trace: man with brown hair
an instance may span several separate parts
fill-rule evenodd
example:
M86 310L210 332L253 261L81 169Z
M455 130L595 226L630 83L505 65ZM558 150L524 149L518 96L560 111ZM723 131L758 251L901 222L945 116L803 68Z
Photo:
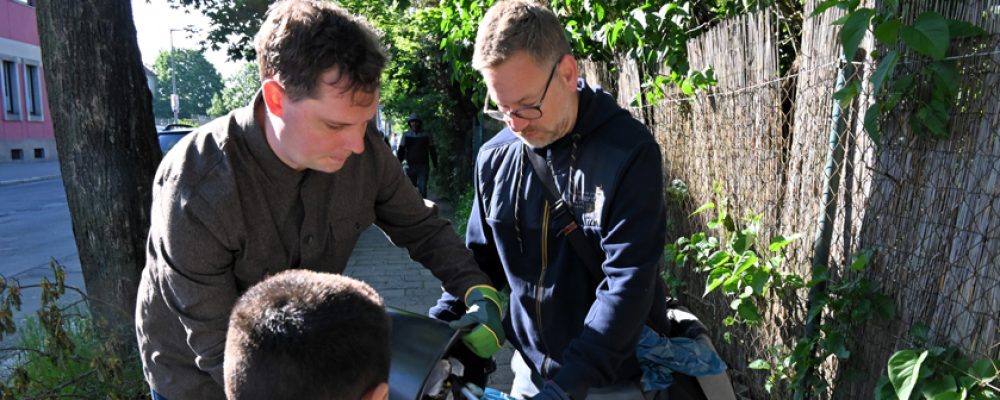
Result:
M281 399L314 400L384 400L388 394L388 378L390 363L390 320L380 296L367 284L345 276L302 270L289 270L270 277L252 287L237 301L229 320L224 363L225 387L228 400Z
M202 127L184 139L163 160L155 177L146 263L139 289L136 311L136 331L146 379L156 399L223 399L223 354L228 318L235 300L251 286L276 272L305 265L322 272L341 273L361 233L374 223L382 229L395 245L400 246L441 280L446 291L467 301L477 322L464 342L484 355L493 353L503 341L499 308L489 278L480 271L467 250L432 204L425 203L403 174L400 165L375 131L365 129L377 108L379 78L387 58L368 22L327 1L291 0L273 4L255 40L263 85L252 103Z

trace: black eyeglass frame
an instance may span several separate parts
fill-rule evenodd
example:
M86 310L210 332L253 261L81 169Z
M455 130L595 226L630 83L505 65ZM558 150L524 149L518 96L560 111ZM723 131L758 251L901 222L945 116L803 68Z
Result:
M485 97L484 106L482 110L483 114L500 121L506 122L513 116L526 120L536 120L543 116L542 108L543 102L557 67L561 64L562 58L560 58L552 68L541 97L536 105L521 107L512 111L506 112L495 109L489 109L490 97L488 91Z

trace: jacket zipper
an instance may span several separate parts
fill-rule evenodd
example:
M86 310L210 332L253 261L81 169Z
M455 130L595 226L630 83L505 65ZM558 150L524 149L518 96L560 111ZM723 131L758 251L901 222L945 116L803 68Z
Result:
M544 200L544 205L541 234L541 269L538 282L536 286L536 323L541 341L544 347L545 347L543 361L539 367L539 371L543 378L548 379L546 368L549 359L548 352L548 346L545 338L541 315L542 313L541 302L543 291L544 278L548 263L547 243L550 214L550 207L548 201Z

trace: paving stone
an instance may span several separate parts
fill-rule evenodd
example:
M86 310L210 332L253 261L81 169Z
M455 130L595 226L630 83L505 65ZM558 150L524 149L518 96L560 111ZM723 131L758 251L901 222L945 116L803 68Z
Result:
M430 307L434 305L441 292L441 283L429 271L410 259L405 249L394 247L377 227L372 226L361 235L344 274L366 282L379 292L387 305L425 315ZM490 386L506 392L510 390L513 375L510 369L510 358L513 350L508 343L497 355L498 370L490 377Z

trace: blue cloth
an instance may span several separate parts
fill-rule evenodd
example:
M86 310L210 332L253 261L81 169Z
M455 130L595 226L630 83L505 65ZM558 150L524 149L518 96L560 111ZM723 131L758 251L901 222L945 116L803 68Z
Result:
M647 326L643 330L636 348L636 354L643 372L641 383L644 391L661 390L667 389L673 382L672 372L676 372L694 377L719 374L726 370L726 364L708 344L698 340L685 337L662 337Z

